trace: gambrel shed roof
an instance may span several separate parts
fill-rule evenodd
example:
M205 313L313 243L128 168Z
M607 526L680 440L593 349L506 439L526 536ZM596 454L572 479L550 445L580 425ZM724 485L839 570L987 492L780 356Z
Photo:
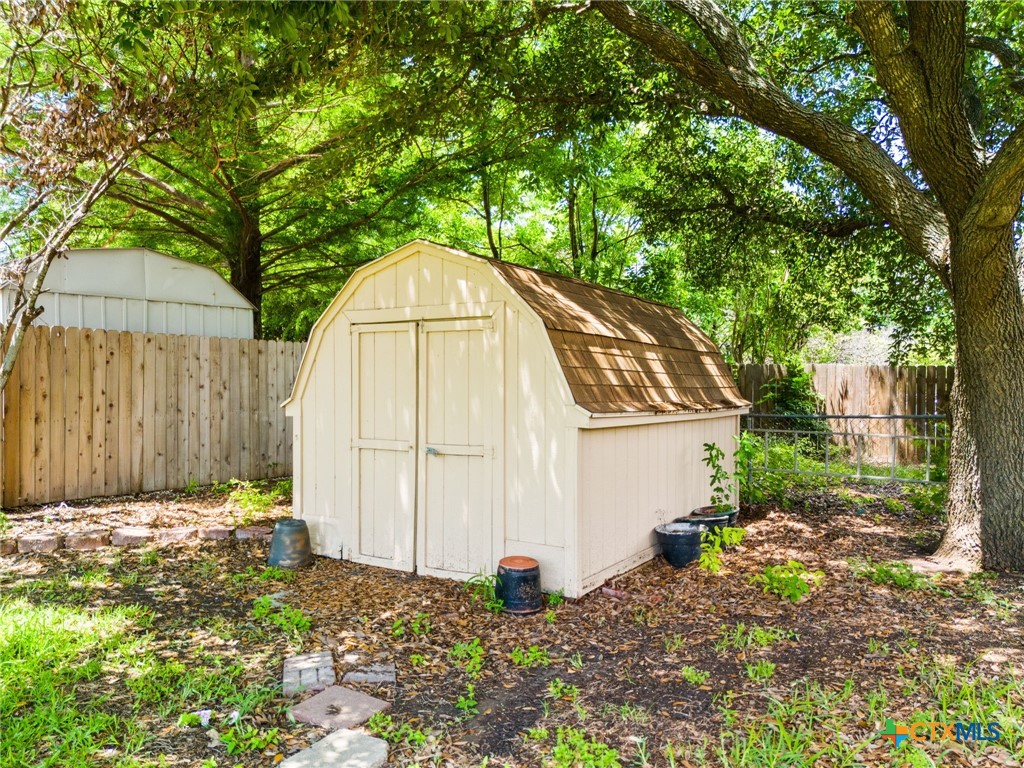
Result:
M569 277L548 273L493 259L486 259L500 276L541 318L577 405L593 413L670 412L701 412L749 406L737 388L728 366L713 341L677 309Z

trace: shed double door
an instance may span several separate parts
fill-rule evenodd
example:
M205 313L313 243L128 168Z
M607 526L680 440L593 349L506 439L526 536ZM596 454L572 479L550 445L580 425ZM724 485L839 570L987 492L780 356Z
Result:
M354 465L357 541L351 551L352 560L408 571L449 576L471 576L481 569L492 570L492 466L496 441L494 412L499 398L499 370L497 336L490 318L359 325L354 328L355 418Z

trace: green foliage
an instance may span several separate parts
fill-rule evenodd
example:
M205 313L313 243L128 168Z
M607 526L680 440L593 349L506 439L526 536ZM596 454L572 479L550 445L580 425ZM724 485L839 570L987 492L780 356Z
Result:
M277 481L271 490L271 494L277 499L287 502L291 501L293 494L293 482L292 477Z
M929 486L916 484L905 486L905 497L908 503L917 511L919 518L936 522L944 520L947 491L946 486Z
M799 636L796 631L764 626L748 625L740 621L730 629L723 626L721 635L714 648L719 651L730 649L742 650L753 647L758 648L765 648L785 640L798 640Z
M703 443L704 455L703 462L711 471L709 482L711 486L711 504L718 513L726 513L732 510L732 501L735 491L735 487L723 466L723 460L725 456L724 450L715 443Z
M431 620L428 614L424 612L418 612L411 622L410 627L413 634L418 637L423 637L429 634L432 627Z
M560 727L557 732L556 743L551 755L551 764L553 768L620 768L619 753L602 742L589 738L584 731L570 727Z
M128 643L133 626L132 608L121 607L92 610L58 605L33 605L23 600L0 597L0 665L3 669L3 683L0 687L0 712L3 716L2 743L5 764L22 766L48 764L79 768L95 765L98 744L115 745L127 755L136 754L142 746L129 721L90 703L83 689L83 683L114 663L120 649ZM60 733L64 738L49 741L46 736Z
M549 593L547 596L547 603L550 608L555 608L563 604L565 600L562 589Z
M789 560L785 565L766 565L762 574L755 575L749 580L753 584L760 584L765 592L796 602L806 594L823 579L824 575L822 571L810 571L799 561Z
M288 634L297 636L309 632L311 625L309 618L299 609L283 604L275 606L274 601L270 596L262 596L254 601L251 613L254 619L265 621L279 628Z
M466 642L457 642L449 653L449 657L463 668L470 677L475 679L479 677L486 659L486 652L477 636L470 641Z
M541 666L545 667L550 665L550 658L547 650L539 648L538 646L533 645L526 649L519 646L514 647L510 655L511 660L515 666L523 668L531 668Z
M391 715L381 712L375 712L367 722L366 726L370 732L392 744L406 743L413 747L420 747L428 741L428 734L422 730L413 727L408 723L397 724Z
M504 609L504 601L496 595L500 585L500 580L495 574L487 574L482 571L465 582L463 589L471 593L471 600L474 604L478 602L482 603L486 610L496 615L500 614Z
M685 641L682 635L677 633L672 633L674 634L663 636L663 645L666 651L667 652L672 653L685 645Z
M746 533L745 529L726 526L722 526L704 531L701 535L701 553L699 557L699 567L713 573L719 573L723 565L721 555L725 547L736 545L742 541Z
M745 663L744 669L746 674L751 681L761 683L766 682L773 676L777 665L767 660L762 659L755 662L751 662Z
M243 525L251 525L255 518L264 516L273 508L276 500L276 494L264 491L255 482L232 479L228 482L233 488L228 496L230 500L242 513L241 521Z
M565 699L575 701L579 696L580 690L577 686L564 682L560 678L556 678L549 683L547 690L550 697L556 699Z
M692 685L703 685L710 677L710 672L701 670L689 665L685 665L679 669L680 674L685 681Z
M232 755L250 752L261 752L277 742L278 729L274 728L266 731L262 731L251 725L243 724L236 724L224 730L219 736L220 742L225 746L227 754Z
M475 695L475 686L472 682L468 682L466 693L460 695L454 706L462 712L464 716L471 716L475 715L479 712Z
M923 590L935 591L948 595L948 591L942 589L935 581L915 572L908 563L900 561L876 562L867 559L863 561L851 561L850 565L856 575L866 578L880 585L895 587L899 589L912 591Z
M269 566L259 569L253 566L248 566L245 571L232 575L232 580L239 583L247 581L270 582L276 582L287 583L293 581L296 575L294 571L283 569L277 566Z

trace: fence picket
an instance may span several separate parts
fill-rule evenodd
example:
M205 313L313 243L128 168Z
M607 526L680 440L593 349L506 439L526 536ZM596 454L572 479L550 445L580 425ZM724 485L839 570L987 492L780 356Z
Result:
M263 478L291 473L291 424L279 410L280 401L288 396L304 347L297 343L148 334L35 325L28 329L12 378L0 404L2 444L0 450L0 503L10 507L107 495L115 495L184 487L191 480L206 483L237 477Z

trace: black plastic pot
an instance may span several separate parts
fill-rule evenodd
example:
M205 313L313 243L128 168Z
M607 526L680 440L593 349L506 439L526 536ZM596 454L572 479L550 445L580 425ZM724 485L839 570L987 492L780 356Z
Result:
M275 525L272 537L268 559L268 565L284 568L297 568L308 564L312 559L310 536L306 521L298 519L284 519L278 521Z
M524 615L536 613L543 609L542 594L540 584L540 565L535 559L523 556L509 556L500 560L497 570L497 582L496 595L502 599L505 613Z
M732 507L728 512L718 513L715 506L706 506L695 509L689 516L677 518L672 522L689 522L702 524L708 526L709 529L717 529L723 527L735 527L738 515L738 510Z
M657 541L665 558L673 567L680 568L697 559L701 551L701 534L708 530L708 526L698 523L676 521L657 526L654 530Z

